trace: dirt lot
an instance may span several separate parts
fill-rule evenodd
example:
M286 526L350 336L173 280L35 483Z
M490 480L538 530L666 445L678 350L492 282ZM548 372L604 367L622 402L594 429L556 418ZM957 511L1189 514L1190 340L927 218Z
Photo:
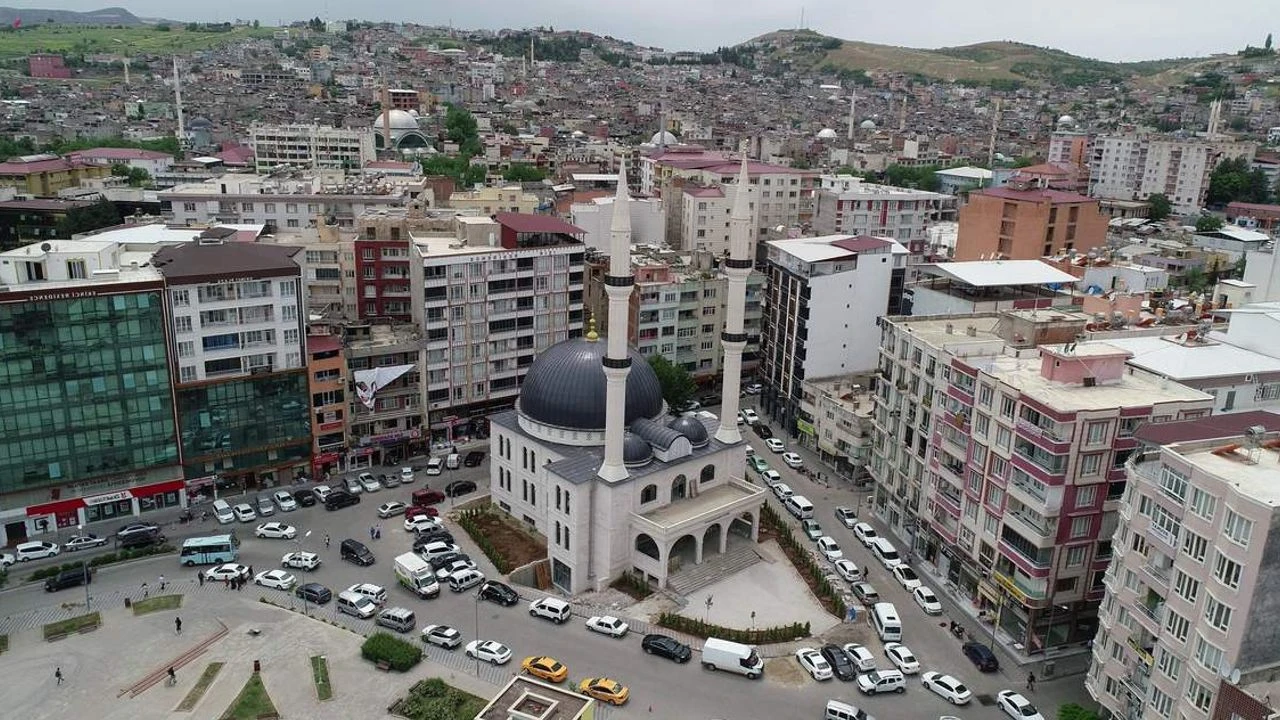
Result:
M487 511L473 519L498 552L511 563L511 567L516 568L546 557L547 551L545 539L527 530L511 519L499 513Z

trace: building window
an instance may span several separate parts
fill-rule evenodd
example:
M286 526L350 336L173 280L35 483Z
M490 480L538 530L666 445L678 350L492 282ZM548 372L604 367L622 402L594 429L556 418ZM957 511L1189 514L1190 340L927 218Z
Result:
M658 489L656 485L651 484L643 488L641 495L641 504L645 504L656 500Z
M1191 577L1181 570L1177 570L1174 589L1177 594L1189 603L1194 605L1198 599L1198 594L1201 586L1201 582Z
M197 370L195 366L188 366L190 365L180 367L180 382L194 382L197 378Z
M1202 713L1208 713L1213 704L1214 696L1212 690L1193 678L1190 679L1185 697L1189 701ZM1218 668L1211 668L1213 670L1217 672Z
M1231 508L1227 508L1227 512L1223 526L1223 534L1229 539L1237 544L1247 548L1252 532L1253 522L1239 515Z
M1065 563L1068 568L1080 567L1084 564L1087 554L1087 550L1086 546L1075 546L1067 549Z
M1195 533L1188 530L1184 530L1184 536L1182 544L1182 552L1193 560L1203 563L1207 555L1208 541L1203 537Z
M1188 636L1190 624L1188 620L1175 611L1166 609L1166 617L1164 625L1165 629L1174 637L1181 642L1185 642Z
M1007 395L1001 395L1000 416L1006 419L1013 419L1016 405L1016 399Z
M182 341L178 343L178 354L180 358L193 357L195 353L194 350L194 341Z
M1100 472L1104 454L1100 453L1093 453L1095 454L1082 455L1081 460L1079 476L1083 478L1097 476Z
M1225 586L1234 589L1238 589L1242 573L1242 569L1241 565L1223 555L1217 551L1214 572L1214 577Z
M561 508L562 498L562 492L560 487L556 485L555 492L555 509L559 510Z
M1163 466L1160 483L1160 487L1165 494L1181 503L1185 502L1188 485L1187 477L1167 466Z
M192 332L192 318L189 316L175 316L175 332L182 334Z
M171 292L172 302L175 307L190 307L189 291L185 289L181 290L172 290Z
M1167 677L1176 681L1180 679L1180 672L1184 662L1178 657L1165 648L1161 647L1158 651L1157 668Z
M67 274L70 279L87 279L87 269L85 260L80 259L66 261L67 270Z
M670 495L670 501L673 502L683 499L687 496L687 478L682 474L676 477L671 486Z
M1084 516L1072 519L1070 531L1072 538L1077 538L1086 536L1090 531L1092 527L1092 516Z
M1232 614L1232 609L1219 601L1209 593L1207 597L1204 619L1213 627L1223 632L1228 632Z
M1091 422L1087 424L1087 429L1086 444L1091 445L1097 445L1103 443L1106 438L1109 422L1105 421L1099 421L1097 422Z
M1096 485L1078 487L1076 491L1075 504L1075 508L1083 508L1092 506L1096 501L1098 486Z
M1155 711L1163 718L1169 718L1172 707L1172 698L1163 692L1157 687L1152 687L1150 702Z
M1208 642L1204 637L1197 634L1197 638L1194 656L1197 662L1201 664L1204 668L1216 673L1221 668L1224 658L1224 654L1223 650Z
M1188 507L1193 514L1207 521L1212 522L1216 508L1216 498L1201 488L1196 487L1191 489L1191 499Z
M565 526L563 532L563 546L565 550L570 550L570 528L567 526Z

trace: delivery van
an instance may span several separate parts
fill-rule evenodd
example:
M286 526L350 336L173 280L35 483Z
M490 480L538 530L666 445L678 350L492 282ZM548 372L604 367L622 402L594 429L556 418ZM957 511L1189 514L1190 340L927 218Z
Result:
M763 662L752 646L716 638L707 638L702 649L702 666L709 670L721 670L744 675L753 680L763 675Z
M394 561L394 572L400 584L422 598L433 598L438 596L440 592L440 586L434 570L430 564L414 553L406 553L396 557Z

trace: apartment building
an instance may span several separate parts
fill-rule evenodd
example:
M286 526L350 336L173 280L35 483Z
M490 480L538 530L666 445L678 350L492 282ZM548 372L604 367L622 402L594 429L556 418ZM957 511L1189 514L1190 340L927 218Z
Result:
M357 221L357 236L354 244L357 317L362 320L380 319L394 322L412 323L414 298L410 267L412 260L410 227L407 216L401 213L380 212L361 215Z
M705 251L721 257L728 253L730 229L729 219L733 202L732 195L727 196L722 186L685 185L680 195L681 215L679 229L680 249L688 251ZM758 215L756 199L760 191L755 186L748 189L749 212ZM753 235L748 246L749 257L755 257L757 252L757 236ZM753 227L758 226L758 220L753 220Z
M614 211L615 197L598 197L586 202L576 202L571 205L569 216L570 223L584 230L584 246L604 252L608 251L609 231ZM632 198L628 204L631 220L633 241L637 245L649 245L662 246L666 244L665 212L660 198Z
M1050 137L1047 159L1049 164L1069 166L1083 170L1087 181L1088 167L1093 157L1093 138L1089 133L1081 131L1060 129L1053 132Z
M1112 135L1099 135L1094 139L1090 167L1090 195L1094 197L1130 200L1144 200L1152 194L1158 193L1167 195L1176 213L1198 214L1207 196L1209 178L1216 164L1228 158L1245 158L1252 162L1258 144L1222 138L1178 138L1142 133L1127 133Z
M349 378L356 392L348 395L344 404L347 415L348 437L344 469L351 470L397 462L413 453L425 451L430 437L425 428L427 419L423 403L422 332L414 325L396 325L353 322L342 325L343 353Z
M1280 434L1267 428L1280 426L1280 414L1254 413L1142 428L1138 434L1145 447L1126 461L1127 486L1118 503L1119 523L1111 544L1113 555L1104 578L1106 592L1085 685L1092 698L1115 717L1127 720L1274 717L1274 669L1280 658L1275 629L1276 577L1280 577L1272 530L1280 520L1276 475ZM1238 702L1248 698L1271 708L1263 714L1239 711Z
M1003 642L1030 656L1093 638L1117 516L1114 508L1125 488L1125 462L1138 446L1133 433L1140 425L1209 416L1211 396L1126 367L1129 353L1104 343L1077 343L1080 317L1057 313L1016 311L997 315L885 318L882 323L871 472L876 481L875 512L911 544L909 549L957 588L957 602L969 601L988 612Z
M866 466L870 460L870 445L873 434L872 415L875 405L870 392L872 378L860 376L804 381L801 411L813 418L811 423L797 419L798 438L801 444L819 453L825 463L835 466L838 476L853 480L862 480L867 476Z
M839 234L876 236L893 238L909 250L912 256L921 259L928 251L928 229L933 223L956 220L956 198L950 195L864 182L860 177L849 175L825 175L820 178L821 187L817 190L813 226L815 233L821 235Z
M0 188L13 188L16 192L36 196L57 196L61 191L78 187L85 180L110 176L109 167L65 159L53 154L39 154L9 158L0 164Z
M644 357L659 355L685 370L698 382L712 382L723 372L720 339L725 323L728 281L710 252L700 251L686 255L637 246L632 249L631 258L636 290L630 297L629 343ZM743 328L747 338L742 360L743 376L753 373L758 365L764 274L753 269L747 277ZM609 258L597 256L587 262L585 296L587 309L595 318L602 334L607 333L607 296L605 290Z
M223 234L214 229L189 242L161 248L150 260L164 278L179 428L185 477L189 481L246 487L268 487L310 473L312 451L311 412L304 340L305 318L300 266L295 259L298 247L224 241Z
M1107 219L1102 215L1097 200L1073 193L1036 187L1011 180L1009 186L972 192L967 203L959 212L959 224L954 260L1032 260L1074 250L1081 253L1106 246Z
M312 477L321 478L344 467L346 459L348 406L346 400L348 382L342 340L339 335L315 332L318 328L312 328L306 338L308 389L310 394L312 445Z
M760 400L762 409L781 422L788 431L795 429L798 421L812 424L813 418L801 412L803 381L869 371L877 366L876 348L865 339L875 336L880 314L899 314L908 253L906 248L891 238L833 235L768 242L767 295L761 340L761 373L765 388Z
M358 170L368 162L376 160L375 133L373 129L349 129L317 125L294 124L290 125L256 125L251 128L251 146L254 152L256 173L269 173L284 167L314 170L324 169L347 170Z
M484 187L466 191L455 191L449 197L448 207L463 211L471 211L479 215L488 216L501 212L533 214L540 204L538 196L532 193L524 192L519 184L500 187Z

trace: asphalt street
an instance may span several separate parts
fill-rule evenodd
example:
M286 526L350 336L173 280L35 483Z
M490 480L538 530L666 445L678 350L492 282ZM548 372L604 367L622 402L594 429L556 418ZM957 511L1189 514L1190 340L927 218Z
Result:
M311 536L298 541L254 539L253 523L220 525L212 520L165 528L172 542L185 536L215 534L234 527L242 541L240 562L260 570L279 567L280 556L299 548L319 553L325 563L313 573L296 572L300 582L320 582L336 592L360 581L386 586L390 604L415 609L419 626L440 622L458 628L467 642L477 637L501 641L513 650L513 660L500 676L491 668L480 668L480 677L498 683L527 655L551 655L567 665L572 679L606 674L631 687L631 703L609 717L728 718L735 720L818 717L827 698L843 698L881 718L932 718L949 713L970 720L1004 717L996 708L976 701L959 712L909 678L907 693L865 698L850 684L836 680L818 683L779 664L797 664L790 657L769 661L764 680L752 681L742 677L703 670L696 660L682 666L642 653L638 633L617 640L589 632L577 616L561 627L527 615L527 600L541 594L517 587L526 600L509 608L474 600L474 593L453 594L446 587L436 600L420 600L396 584L392 569L392 557L409 550L412 536L403 530L401 519L378 520L376 506L390 499L406 501L411 491L428 485L437 488L454 479L474 479L486 491L488 474L488 464L448 472L434 479L419 474L417 483L363 496L361 505L329 513L318 505L268 518L294 525ZM944 600L944 616L927 617L879 564L871 564L870 581L884 598L896 605L905 622L904 641L921 660L922 670L937 670L958 676L981 698L1004 688L1023 689L1022 675L980 674L960 652L960 643L945 629L951 610ZM845 485L827 489L788 468L748 429L743 434L798 493L808 496L818 509L814 516L861 569L873 562L869 554L833 516L837 505L854 506L866 496ZM172 556L100 569L89 593L105 602L125 594L138 595L145 581L153 591L161 574L185 592L195 591L195 571L179 567ZM84 596L82 587L48 595L37 583L0 592L0 617L12 617ZM1080 678L1041 683L1030 696L1049 716L1063 702L1088 700ZM338 543L349 536L367 543L378 558L375 565L365 569L339 560ZM489 565L458 527L449 529L484 570ZM279 591L250 587L242 593L244 603L262 596L288 598ZM475 664L458 656L441 660L462 671L475 672ZM10 580L18 580L45 563L33 562L15 568ZM369 528L382 522L382 539L369 541ZM872 646L881 667L889 667L877 644ZM800 451L806 462L817 462L810 453ZM449 654L432 648L432 658ZM324 535L330 535L331 548L324 548ZM207 586L202 592L229 592ZM78 556L63 554L60 562Z

